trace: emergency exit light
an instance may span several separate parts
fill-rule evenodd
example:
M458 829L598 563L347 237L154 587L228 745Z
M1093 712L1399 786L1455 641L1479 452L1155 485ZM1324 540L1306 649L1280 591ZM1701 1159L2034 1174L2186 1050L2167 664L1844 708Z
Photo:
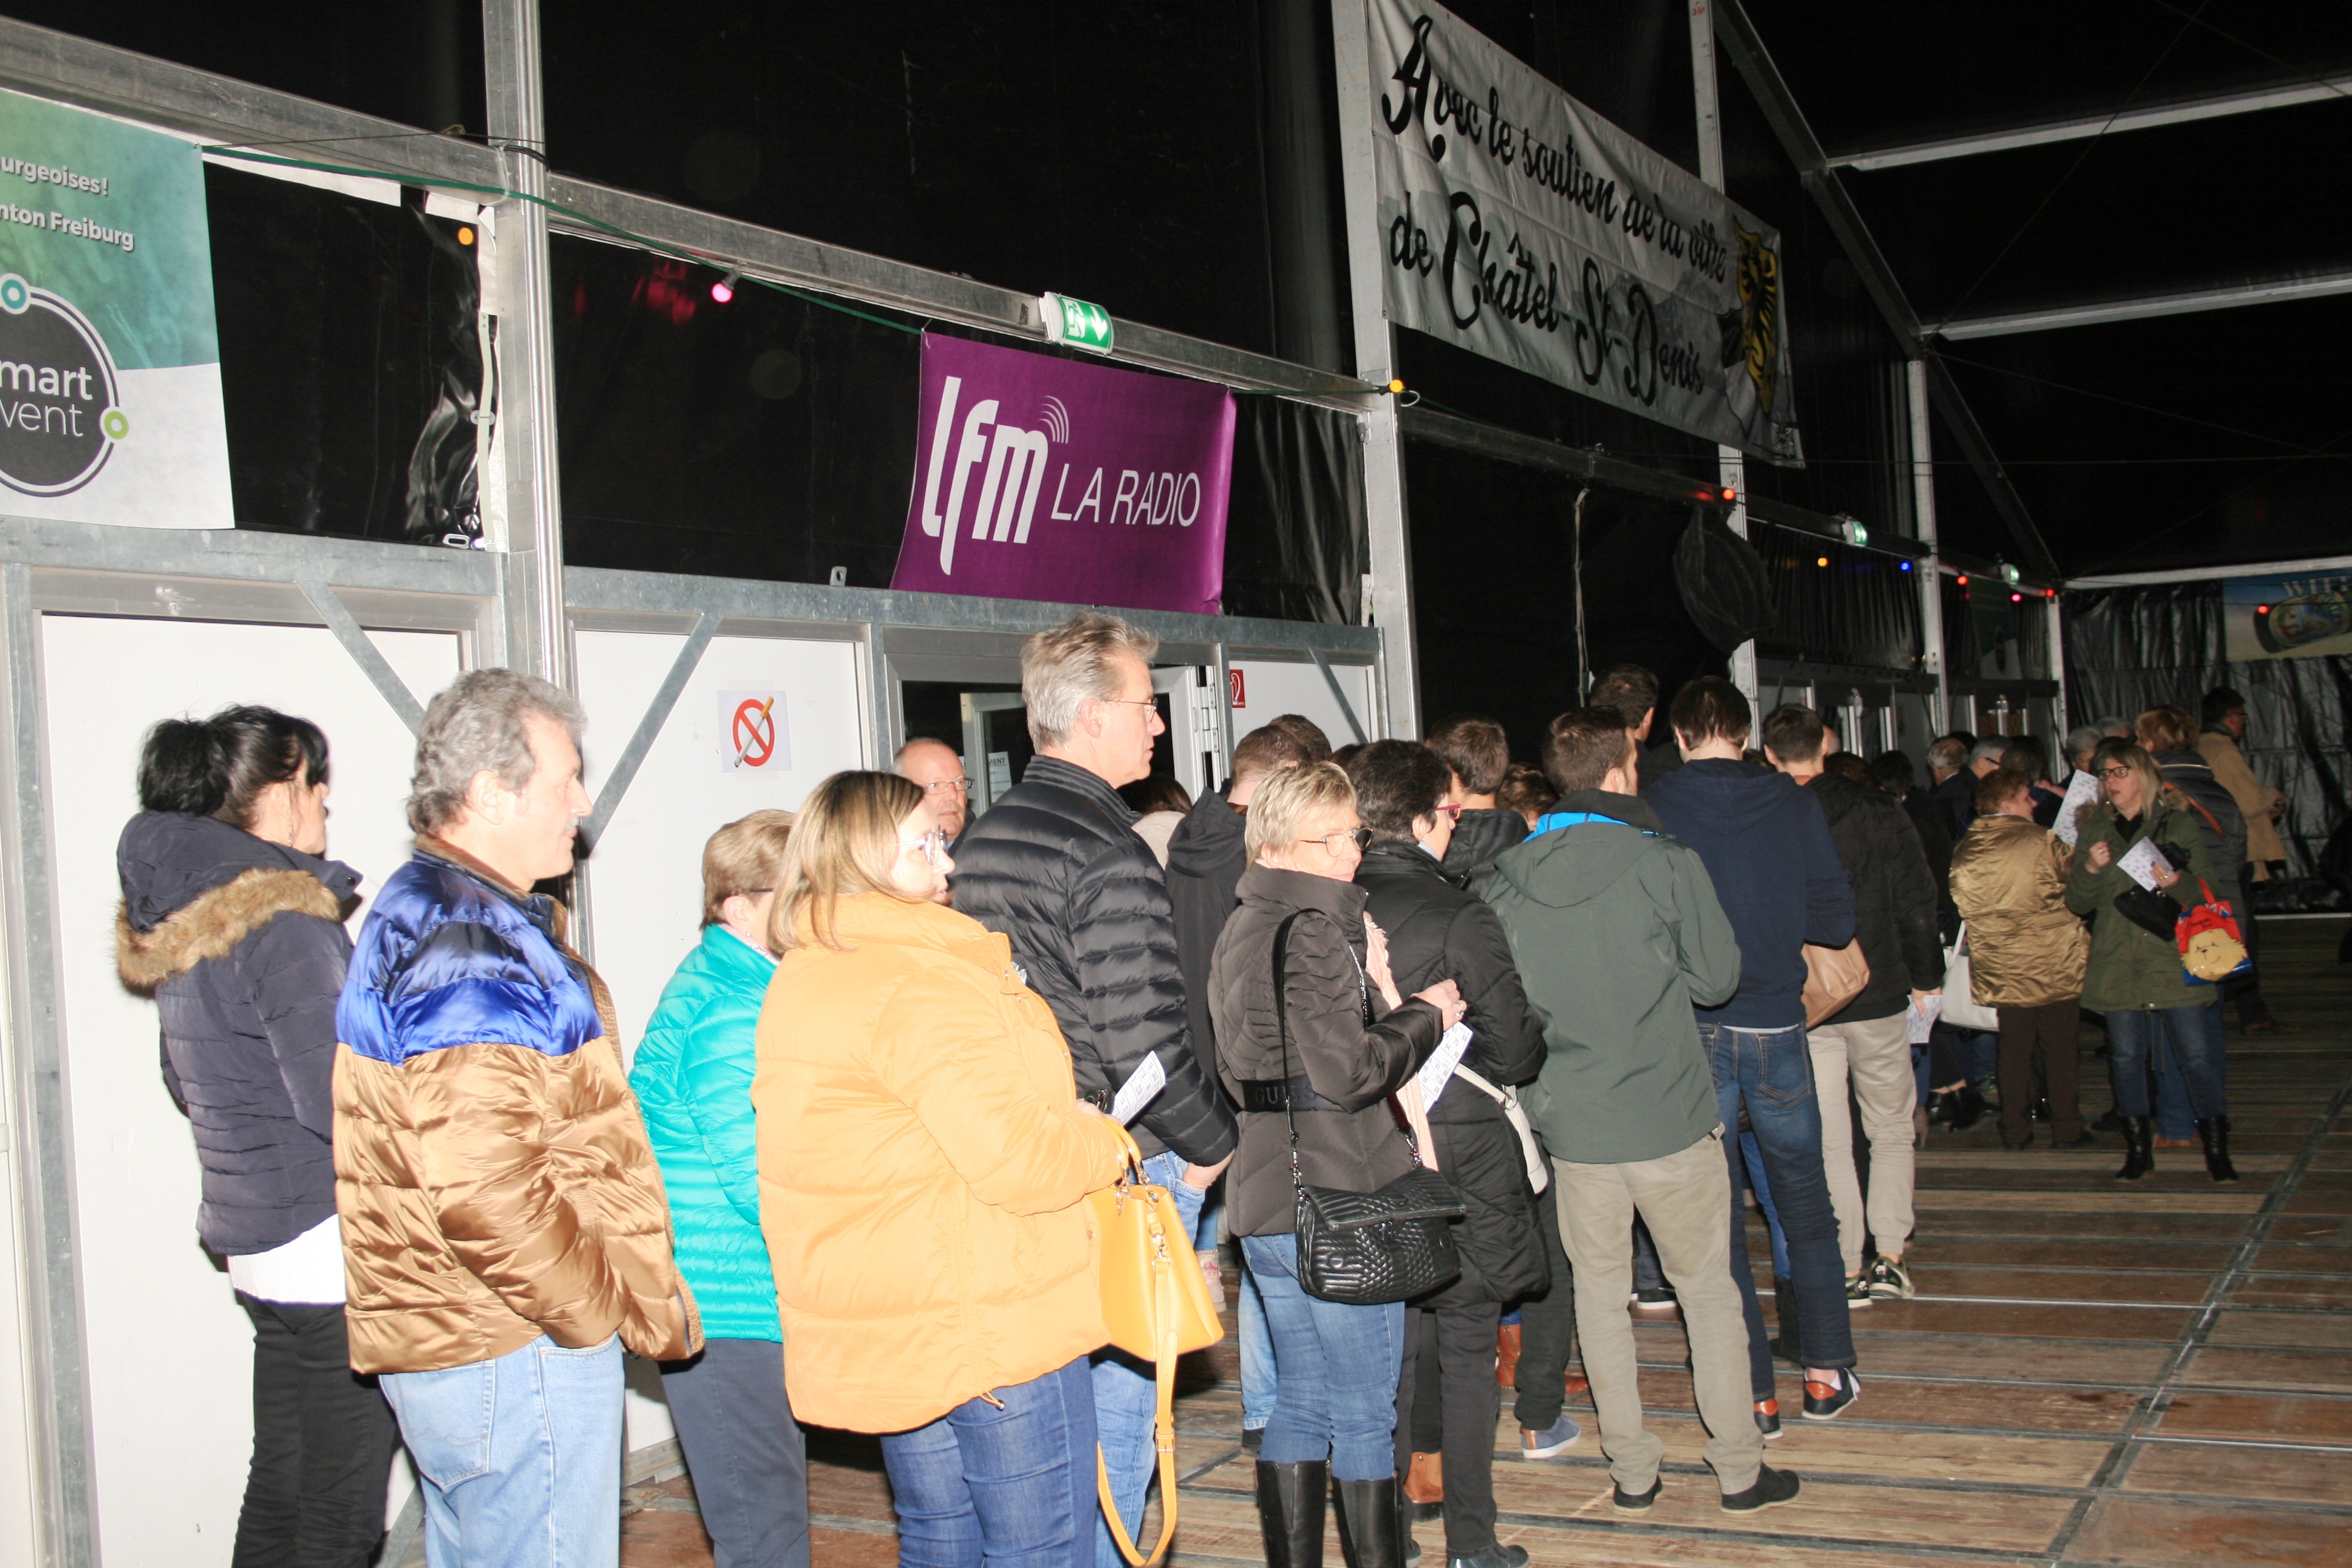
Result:
M1051 292L1039 297L1041 317L1047 341L1108 356L1115 343L1112 317L1099 305Z

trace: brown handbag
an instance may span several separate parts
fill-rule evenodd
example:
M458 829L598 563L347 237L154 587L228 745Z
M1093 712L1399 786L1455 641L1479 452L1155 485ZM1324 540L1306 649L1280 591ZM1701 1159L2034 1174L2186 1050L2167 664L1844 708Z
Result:
M1867 985L1872 973L1857 938L1837 950L1809 943L1802 950L1809 972L1802 996L1809 1029L1838 1013L1854 1000Z
M1224 1328L1208 1290L1192 1240L1179 1223L1171 1194L1142 1177L1140 1151L1126 1130L1114 1122L1124 1145L1120 1176L1115 1185L1088 1195L1098 1240L1099 1282L1105 1321L1113 1346L1155 1364L1156 1403L1154 1427L1163 1514L1160 1537L1149 1559L1137 1549L1118 1512L1099 1445L1097 1448L1098 1496L1106 1521L1124 1558L1136 1568L1153 1568L1168 1552L1176 1526L1178 1496L1172 1407L1178 1357L1221 1341Z

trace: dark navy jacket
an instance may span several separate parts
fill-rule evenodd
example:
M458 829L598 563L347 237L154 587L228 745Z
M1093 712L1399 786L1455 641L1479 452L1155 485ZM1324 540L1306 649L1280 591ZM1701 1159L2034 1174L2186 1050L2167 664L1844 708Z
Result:
M1805 1024L1802 993L1808 971L1801 948L1808 942L1838 949L1854 939L1856 924L1853 889L1819 802L1793 780L1758 764L1720 759L1691 760L1646 788L1643 795L1670 835L1699 854L1733 929L1742 958L1740 987L1721 1007L1696 1009L1698 1023L1768 1030Z

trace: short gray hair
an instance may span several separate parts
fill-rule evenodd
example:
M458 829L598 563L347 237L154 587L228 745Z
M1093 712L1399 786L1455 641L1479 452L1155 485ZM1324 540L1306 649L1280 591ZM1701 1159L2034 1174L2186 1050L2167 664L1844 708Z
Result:
M1062 742L1077 722L1080 707L1086 700L1117 698L1121 683L1118 662L1121 656L1133 656L1148 667L1160 647L1156 637L1114 616L1090 610L1028 638L1024 645L1022 690L1032 742L1041 750Z
M1276 771L1253 795L1244 831L1244 849L1253 864L1265 848L1286 847L1297 841L1304 826L1313 817L1339 809L1355 809L1359 801L1349 774L1336 763L1321 762Z
M2067 763L2077 769L2086 766L2089 759L2107 736L2104 730L2093 723L2074 727L2068 733L2065 743Z
M1970 754L1970 762L1992 761L1997 763L2011 743L2008 738L1998 736L1982 738L1977 742Z
M530 781L537 764L529 746L526 721L534 715L562 726L578 747L588 720L578 700L548 681L508 668L489 668L467 672L433 699L418 731L415 769L406 812L411 828L417 833L436 833L463 810L471 781L482 772L493 773L509 790L520 790Z

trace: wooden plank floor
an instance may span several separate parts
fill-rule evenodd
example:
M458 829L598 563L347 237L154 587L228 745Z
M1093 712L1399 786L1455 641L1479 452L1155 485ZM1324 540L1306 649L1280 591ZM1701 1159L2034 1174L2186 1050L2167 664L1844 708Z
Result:
M1802 1390L1792 1369L1780 1369L1788 1432L1769 1458L1804 1479L1799 1501L1759 1516L1726 1517L1704 1464L1679 1327L1641 1324L1643 1393L1667 1446L1665 1491L1650 1519L1620 1521L1586 1406L1587 1437L1559 1461L1520 1462L1507 1397L1495 1469L1502 1539L1527 1546L1536 1565L1860 1568L1932 1563L2333 1568L2352 1563L2352 1032L2336 952L2342 921L2266 923L2266 992L2300 1035L2229 1037L2230 1089L2241 1184L2216 1187L2193 1151L2158 1151L2158 1173L2138 1191L2111 1182L2121 1147L2111 1134L2092 1153L2006 1152L1990 1121L1962 1135L1937 1133L1921 1157L1918 1234L1910 1254L1920 1298L1854 1314L1864 1399L1833 1424L1796 1420ZM1188 1364L1180 1413L1182 1515L1174 1566L1262 1563L1230 1341ZM813 1433L811 1486L817 1568L882 1568L897 1559L887 1487L872 1440ZM633 1489L622 1556L628 1568L700 1568L711 1561L685 1477ZM2095 1114L2108 1103L2103 1058L2085 1058L2085 1101ZM1443 1568L1442 1525L1419 1526L1426 1563Z

